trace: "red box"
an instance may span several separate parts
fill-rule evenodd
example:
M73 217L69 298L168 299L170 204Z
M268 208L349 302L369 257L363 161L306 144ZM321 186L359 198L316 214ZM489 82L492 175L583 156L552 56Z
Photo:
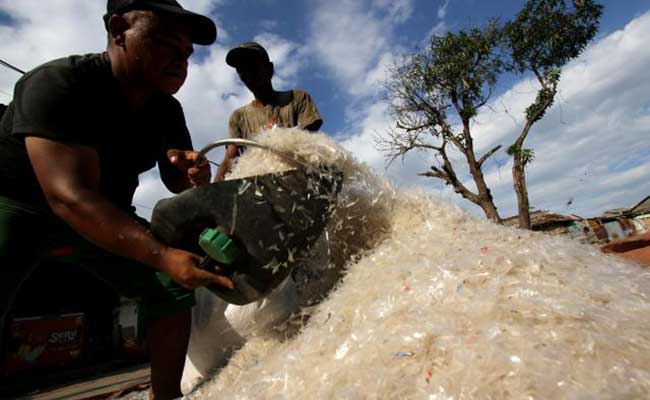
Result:
M81 357L84 348L85 330L85 317L83 313L76 313L53 316L42 316L30 318L17 318L10 321L7 338L8 346L2 370L9 374L50 366L64 365L75 361Z

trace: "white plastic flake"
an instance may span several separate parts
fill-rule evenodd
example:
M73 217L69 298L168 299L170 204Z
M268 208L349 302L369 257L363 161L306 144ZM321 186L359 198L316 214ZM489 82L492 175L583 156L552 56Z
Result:
M336 360L339 360L345 357L349 351L349 346L346 342L339 347L336 352L335 357Z
M446 400L499 399L650 399L650 274L641 267L600 253L599 249L564 238L495 225L425 193L400 192L325 135L278 128L258 138L261 142L297 157L315 167L328 164L344 173L343 189L323 241L332 271L346 272L344 278L325 300L303 312L311 315L301 331L289 338L266 335L253 336L212 379L188 397L194 399L417 399ZM239 158L230 179L290 169L281 159L264 150L250 149ZM214 347L222 342L221 332L212 332Z

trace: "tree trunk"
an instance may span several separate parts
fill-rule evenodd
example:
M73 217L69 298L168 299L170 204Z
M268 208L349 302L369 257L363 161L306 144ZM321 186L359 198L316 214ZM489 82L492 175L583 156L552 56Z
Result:
M488 218L493 221L500 224L502 223L502 220L495 205L491 197L489 199L483 200L478 204L484 212L487 217Z
M489 189L486 185L481 174L480 180L475 179L475 184L479 187L478 194L471 192L458 181L452 182L447 181L447 184L453 186L456 193L460 194L464 198L479 206L484 212L487 218L499 224L502 224L502 220L494 203L493 198Z
M499 214L490 190L487 185L481 167L477 161L473 151L473 145L469 139L468 151L465 153L467 159L470 171L476 185L478 193L478 200L477 204L482 208L487 218L492 220L497 223L501 224L502 220Z
M486 217L501 225L502 220L495 205L490 190L485 182L484 176L482 170L482 162L478 161L474 152L473 139L470 132L471 128L469 119L463 118L463 135L465 142L465 147L457 146L462 149L466 158L470 172L477 188L478 194L475 203L481 207L485 213ZM462 108L455 102L456 109L459 110L459 115L462 115Z
M521 154L515 154L514 159L514 164L512 169L514 186L517 195L518 207L518 215L519 227L523 229L531 229L530 212L530 207L526 183L525 168Z
M485 183L484 178L482 171L478 170L478 174L474 176L475 184L477 185L479 201L477 204L482 208L486 216L486 217L499 224L501 224L502 220L498 212L497 208L495 204L490 190Z

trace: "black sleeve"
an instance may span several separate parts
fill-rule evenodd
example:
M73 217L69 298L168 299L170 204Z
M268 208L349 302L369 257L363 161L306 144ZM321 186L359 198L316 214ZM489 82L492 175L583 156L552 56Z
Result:
M178 102L170 96L170 100L164 108L165 112L164 115L168 118L164 118L165 124L161 129L164 133L162 147L157 161L162 180L167 188L174 193L179 192L178 183L186 180L185 174L171 164L167 156L167 151L171 149L186 150L193 150L192 143L188 129L186 125L182 108Z
M187 128L183 110L179 102L171 96L166 108L165 114L168 116L164 134L165 136L163 150L162 159L166 159L166 152L171 149L188 150L193 150L193 146L190 134L188 128Z
M57 67L43 67L29 73L16 84L14 95L14 114L12 134L24 136L37 136L64 142L69 142L91 146L95 144L90 135L86 132L90 127L82 127L80 113L83 113L80 100L83 96L83 89L69 69Z

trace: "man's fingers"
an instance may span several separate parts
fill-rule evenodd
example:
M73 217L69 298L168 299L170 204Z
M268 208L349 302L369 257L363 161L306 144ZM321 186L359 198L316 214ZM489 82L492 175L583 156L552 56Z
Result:
M189 168L187 172L189 176L193 178L204 179L207 177L207 179L209 179L211 175L211 171L204 167L202 168Z
M217 285L231 289L235 288L234 284L231 279L225 276L219 275L215 275L214 278L213 283L217 284Z
M187 170L189 171L187 171L190 176L196 176L202 173L202 172L205 173L202 169L198 168L197 168L192 167Z
M170 162L174 165L175 165L184 158L182 154L182 151L174 149L171 149L167 151L167 156Z
M187 151L185 155L186 159L190 161L193 165L196 164L197 160L200 160L198 164L198 166L204 166L208 165L208 160L204 157L199 157L200 152L192 151Z
M200 270L199 274L199 278L202 285L215 284L227 288L234 289L234 284L231 279L225 276L216 274L202 270Z
M211 173L209 167L205 166L200 168L188 168L187 172L190 183L194 186L199 186L206 185L210 183Z
M218 275L222 275L225 271L226 270L222 267L218 265L215 265L211 270L212 273Z
M167 156L171 163L181 163L188 166L193 165L200 158L200 162L199 165L207 165L208 163L207 159L204 157L199 157L199 152L188 150L171 149L167 151Z

